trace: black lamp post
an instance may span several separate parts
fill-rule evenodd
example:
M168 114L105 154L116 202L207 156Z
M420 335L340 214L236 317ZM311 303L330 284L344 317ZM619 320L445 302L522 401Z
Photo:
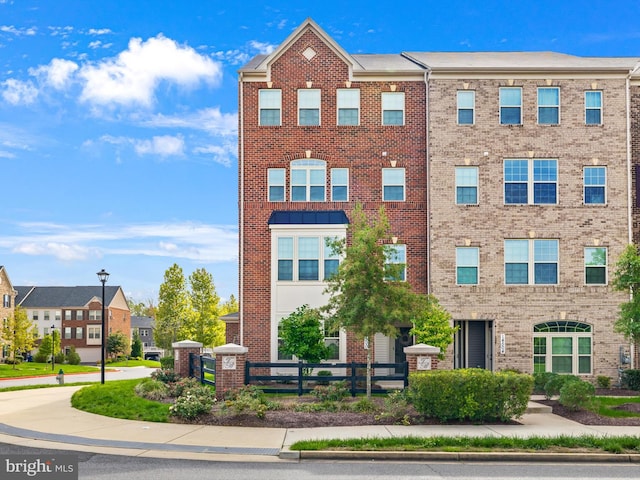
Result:
M105 284L110 274L103 269L97 273L99 279L102 284L102 322L101 345L101 384L105 384L105 342L106 332L105 309Z
M51 358L52 368L52 372L55 371L55 324L53 324L51 328L51 339L52 339L51 352L52 360Z

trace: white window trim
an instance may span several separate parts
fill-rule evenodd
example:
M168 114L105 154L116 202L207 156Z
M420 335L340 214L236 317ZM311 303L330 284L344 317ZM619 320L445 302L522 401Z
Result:
M314 159L305 159L303 160L293 160L290 164L290 173L289 198L291 202L301 203L306 202L326 202L326 197L327 177L326 172L327 168L326 161ZM320 170L321 165L324 171L323 180L323 198L320 200L311 200L311 186L319 187L320 185L311 183L311 170ZM302 184L294 184L293 174L293 170L306 170L305 196L305 200L294 200L293 189L295 187L302 187Z
M331 197L331 201L338 201L340 202L349 201L349 172L349 168L342 168L331 168L330 173L330 181ZM334 200L333 189L334 186L345 186L347 191L346 199L342 200ZM334 171L340 171L342 170L346 171L346 184L335 184L333 175Z
M454 169L454 179L455 183L454 196L454 203L457 205L479 205L480 192L479 191L479 166L470 165L468 166L457 165ZM457 193L458 187L468 187L473 186L476 188L476 203L459 203ZM457 178L457 173L458 169L474 169L476 173L476 181L475 185L459 185Z
M560 284L560 243L559 239L547 238L526 239L514 238L510 238L503 241L504 284L506 287L543 286L556 286ZM506 257L506 241L528 241L528 250L527 265L528 283L507 283L507 273L506 271L507 263L524 263L522 262L507 262ZM557 260L554 262L544 261L535 261L535 241L555 241L557 246L556 252L557 254ZM552 284L546 283L535 283L535 264L550 264L555 263L556 267L556 283Z
M600 246L601 247L585 247L583 255L584 267L584 286L604 286L608 285L608 254L609 256L608 248ZM605 252L605 261L604 265L587 265L587 258L586 251L589 249L603 249ZM605 283L587 283L587 268L604 268L605 272Z
M536 115L537 113L537 124L542 126L561 125L561 92L559 87L549 86L547 87L538 87L536 91L538 103L537 104ZM546 89L551 90L549 89L557 90L558 94L558 101L557 105L545 105L539 103L539 94L540 90L544 90ZM558 119L557 123L540 123L540 107L545 108L556 108L558 112Z
M585 376L592 375L593 371L594 357L593 347L594 347L592 332L533 332L533 338L546 338L546 353L544 354L545 360L545 371L552 372L553 365L552 342L552 338L572 338L572 375L581 376ZM591 359L590 363L591 369L589 373L579 373L579 365L578 338L588 338L590 339L591 347L591 352L589 355ZM534 357L539 355L532 355L532 362ZM535 368L535 363L533 365Z
M297 110L298 116L298 126L309 127L314 127L322 125L321 98L321 89L298 89L297 94L298 106ZM316 110L318 111L318 123L310 125L303 125L299 122L301 117L300 113L303 108L305 109ZM308 105L302 106L303 101L302 101L301 97L304 97L306 93L312 93L317 94L317 99L312 99L315 100ZM308 98L303 100L306 101L312 100Z
M539 205L543 206L554 205L558 205L559 201L559 163L557 158L537 158L533 159L513 158L505 158L503 161L503 204L506 206L529 205ZM514 183L525 183L520 181L516 182L512 181L507 182L506 177L506 161L527 161L527 203L506 203L506 185ZM534 180L534 169L535 161L541 161L555 161L556 169L556 178L555 182L543 181L538 181ZM555 183L556 187L555 203L535 203L534 192L534 186L537 184L546 184L549 183Z
M523 91L522 87L499 87L499 124L505 126L523 125ZM520 117L518 123L511 123L507 124L502 122L502 108L516 108L516 105L502 105L502 100L501 102L500 93L504 90L508 90L506 89L511 89L515 90L516 89L520 90L520 102L519 106L517 106L520 110Z
M592 126L603 125L604 121L604 96L602 90L586 90L584 97L584 121L586 126ZM596 108L597 107L587 107L587 93L593 93L595 92L600 94L600 106ZM600 123L587 123L587 110L600 110Z
M359 126L361 122L360 113L361 115L361 106L360 89L358 88L348 89L337 89L336 94L336 125L349 127L350 126ZM353 125L340 124L339 122L341 109L353 109L357 109L358 113L357 124ZM341 104L340 97L340 91L351 92L357 92L357 105L353 106L349 105L345 106L346 105Z
M608 180L608 169L606 165L593 165L589 166L583 166L583 205L588 206L602 206L607 205L608 201L608 190L607 186ZM585 173L587 169L592 169L595 168L604 168L605 177L603 185L586 185L586 177ZM589 187L596 187L600 186L604 187L604 203L586 203L586 189Z
M474 286L479 285L480 281L480 256L479 247L456 246L455 250L456 258L456 263L455 267L456 269L455 273L456 285L465 286ZM470 250L472 249L476 251L477 257L477 263L474 265L468 264L470 265L459 264L457 254L459 249L463 249ZM476 268L476 283L459 283L458 270L459 267L472 267Z
M386 126L397 127L406 125L406 97L404 92L382 92L381 97L381 125ZM384 111L397 111L391 109L385 108L384 103L384 98L388 96L389 97L396 96L402 98L402 124L386 124L384 121Z
M258 126L282 126L282 91L279 89L260 89L258 95ZM263 108L262 103L261 91L274 92L279 92L280 98L280 102L278 110L279 110L279 120L277 125L262 125L260 120L261 118L261 111L267 108Z
M286 202L287 198L286 177L287 171L286 173L286 168L268 168L267 171L267 201L272 202ZM270 197L270 191L272 186L275 187L282 187L283 191L283 200L272 200ZM275 172L277 171L282 173L282 184L271 184L270 177L270 172Z
M456 98L456 121L457 125L466 126L470 126L475 125L476 115L475 116L476 110L476 99L475 90L458 90ZM460 103L460 93L467 93L472 95L473 103L471 108L472 112L472 123L459 123L460 114L460 110L468 110L468 108L461 108Z
M383 168L381 173L382 189L382 202L402 202L406 201L407 192L406 177L406 169L403 167L394 167L390 168ZM401 184L386 184L384 176L385 171L403 171L403 181L402 185L403 189L403 194L402 199L385 199L385 186L398 186Z

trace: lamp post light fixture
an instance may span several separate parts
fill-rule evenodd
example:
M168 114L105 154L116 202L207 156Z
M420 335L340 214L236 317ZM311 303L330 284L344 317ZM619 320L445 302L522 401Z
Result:
M99 280L102 285L102 314L101 319L102 323L101 340L101 384L105 384L105 342L106 332L105 309L105 284L110 274L103 269L97 273Z

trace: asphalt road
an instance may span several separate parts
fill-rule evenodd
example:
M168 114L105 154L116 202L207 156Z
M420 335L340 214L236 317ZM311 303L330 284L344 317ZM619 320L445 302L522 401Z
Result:
M640 479L640 465L624 464L562 464L520 463L516 464L464 463L438 463L428 464L413 462L400 463L394 462L311 462L243 463L144 458L95 454L79 452L63 452L78 456L79 480L189 480L193 479L238 480L328 480L530 480L587 480ZM61 452L57 450L34 449L0 443L0 456L6 454L55 455Z

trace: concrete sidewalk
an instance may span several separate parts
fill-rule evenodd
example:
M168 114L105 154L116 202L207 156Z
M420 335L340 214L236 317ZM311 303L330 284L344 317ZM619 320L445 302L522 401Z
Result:
M509 436L518 437L572 435L595 435L604 436L633 435L640 436L640 427L620 427L586 426L546 412L546 408L534 403L530 403L530 413L524 415L520 425L444 425L438 426L416 425L412 426L382 425L351 427L332 427L297 429L226 427L155 423L116 419L79 411L70 406L70 396L82 386L0 392L0 442L35 447L135 456L246 462L296 461L309 458L357 459L470 460L503 460L516 461L522 457L544 461L640 461L640 456L621 455L505 454L466 454L407 452L304 452L300 454L288 449L295 441L311 439L415 436Z

